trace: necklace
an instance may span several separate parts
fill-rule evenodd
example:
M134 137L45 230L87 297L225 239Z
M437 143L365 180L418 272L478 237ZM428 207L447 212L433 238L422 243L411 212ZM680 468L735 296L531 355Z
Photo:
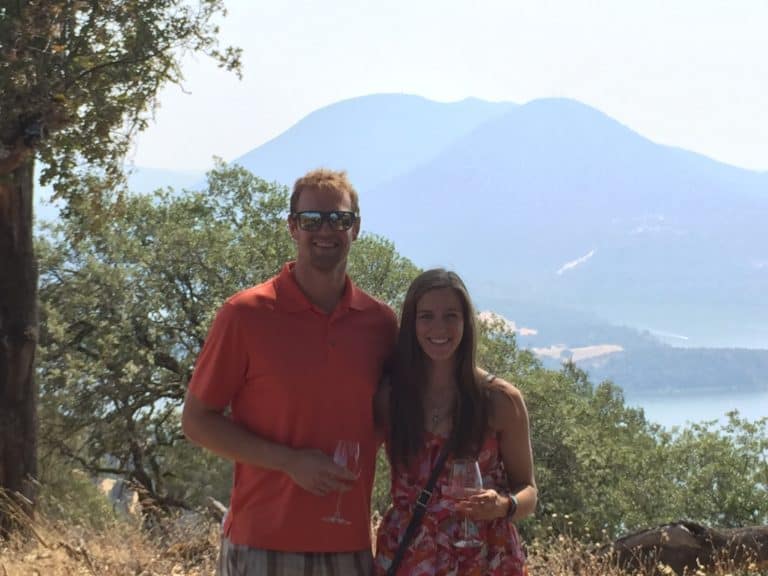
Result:
M433 432L445 421L452 417L455 403L455 385L447 385L434 388L427 393L424 398L425 410L425 425Z
M437 407L432 408L429 412L429 421L431 430L435 430L440 423L448 418L453 415L452 404L444 405Z

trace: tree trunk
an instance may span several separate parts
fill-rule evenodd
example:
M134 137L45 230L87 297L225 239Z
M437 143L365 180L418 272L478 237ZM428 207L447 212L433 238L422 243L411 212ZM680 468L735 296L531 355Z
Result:
M37 301L37 267L33 246L33 157L29 155L6 173L0 172L0 489L24 511L31 516L35 499L37 431L37 390L33 368L38 332ZM0 499L0 536L7 535L24 521Z

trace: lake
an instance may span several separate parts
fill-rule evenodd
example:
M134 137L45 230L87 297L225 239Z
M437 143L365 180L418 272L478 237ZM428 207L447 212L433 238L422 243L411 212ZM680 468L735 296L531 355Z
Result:
M668 428L676 425L683 426L689 423L710 420L717 420L726 421L725 413L734 410L738 410L741 417L751 421L768 416L768 391L758 393L735 393L688 396L653 396L625 397L626 405L643 408L648 420L662 425Z

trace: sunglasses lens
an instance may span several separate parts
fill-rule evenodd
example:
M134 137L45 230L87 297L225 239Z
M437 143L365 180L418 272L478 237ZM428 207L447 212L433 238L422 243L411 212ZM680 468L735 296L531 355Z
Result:
M329 215L329 221L333 229L338 230L348 230L354 223L355 219L353 213L349 212L331 212Z
M323 221L327 221L332 229L338 231L347 230L351 228L356 221L356 217L355 213L346 211L333 211L329 212L313 211L296 212L295 216L299 228L305 231L317 231L321 229Z
M299 227L303 230L308 231L315 231L321 228L323 218L321 212L302 212L297 214L297 219Z

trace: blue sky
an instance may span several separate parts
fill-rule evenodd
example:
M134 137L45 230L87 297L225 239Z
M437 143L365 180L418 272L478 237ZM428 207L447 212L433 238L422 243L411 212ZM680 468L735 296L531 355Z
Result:
M280 1L228 0L229 15L221 21L222 41L244 48L244 80L219 70L202 57L186 57L184 86L164 88L153 125L138 138L131 159L137 166L200 171L209 168L214 154L229 161L271 139L314 110L337 101L366 94L388 92L416 94L438 101L454 101L469 97L522 103L541 97L569 97L594 106L656 142L683 147L724 162L756 170L768 169L768 0L593 0L530 1L396 0L366 2L362 0Z

